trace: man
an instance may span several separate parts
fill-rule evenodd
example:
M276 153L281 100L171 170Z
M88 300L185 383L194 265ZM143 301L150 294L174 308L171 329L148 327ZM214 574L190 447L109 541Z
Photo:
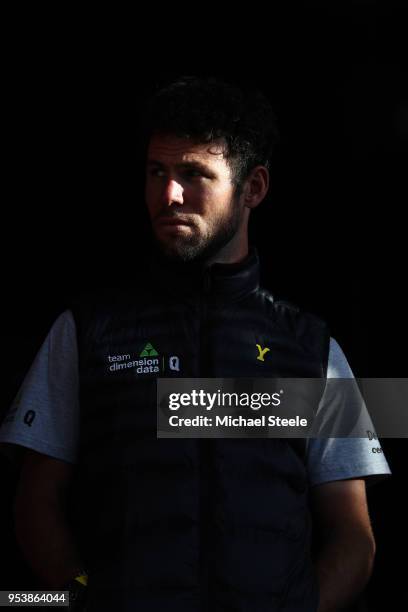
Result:
M342 609L354 600L371 575L375 546L367 509L364 478L390 472L384 457L370 453L372 443L365 439L310 440L302 446L280 439L156 439L156 377L352 377L348 364L324 322L288 304L278 302L259 286L259 259L256 249L248 244L249 213L261 203L269 188L269 165L276 134L275 117L264 97L213 79L186 78L160 91L151 102L147 123L146 198L156 249L146 274L136 278L134 287L122 293L80 300L58 318L40 352L1 431L1 441L27 447L15 504L18 540L28 561L47 587L56 589L75 584L86 592L87 610L258 611L325 612ZM310 510L318 548L313 558ZM28 428L26 416L30 410L36 414ZM258 346L269 351L261 361ZM318 411L327 409L324 393Z

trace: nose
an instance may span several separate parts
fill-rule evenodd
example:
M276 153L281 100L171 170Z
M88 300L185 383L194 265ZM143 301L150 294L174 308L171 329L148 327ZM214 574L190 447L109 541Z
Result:
M177 181L170 179L167 184L164 191L164 198L165 202L169 207L173 203L183 204L183 188Z

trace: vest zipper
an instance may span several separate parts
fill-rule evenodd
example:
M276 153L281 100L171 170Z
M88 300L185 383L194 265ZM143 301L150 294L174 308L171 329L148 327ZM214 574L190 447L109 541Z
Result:
M201 612L210 612L211 608L210 593L210 577L209 572L210 568L211 534L210 528L211 502L211 440L203 438L198 440L199 452L199 493L200 497L199 504L199 519L200 541L199 566L201 605ZM200 345L199 358L199 377L207 377L211 376L209 359L207 326L208 320L206 301L210 284L210 276L204 271L203 284L199 297L199 316L200 320L199 333L199 341Z

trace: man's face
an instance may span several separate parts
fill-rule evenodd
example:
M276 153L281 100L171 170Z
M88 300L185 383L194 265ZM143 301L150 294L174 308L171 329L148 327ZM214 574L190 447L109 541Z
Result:
M207 260L218 252L235 238L239 237L237 233L243 223L243 206L234 194L235 188L231 181L231 168L224 157L222 144L193 144L190 140L170 135L154 135L150 142L147 159L146 200L155 238L163 253L171 259L179 261Z

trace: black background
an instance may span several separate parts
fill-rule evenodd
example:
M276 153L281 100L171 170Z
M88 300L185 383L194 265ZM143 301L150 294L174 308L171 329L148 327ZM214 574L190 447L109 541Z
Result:
M3 358L2 412L7 409L50 326L75 291L137 281L141 261L146 254L149 227L143 199L143 175L138 148L138 122L144 101L157 85L181 74L216 75L259 86L269 97L277 111L282 141L271 176L271 192L251 220L251 238L261 254L263 284L274 292L325 318L345 353L356 376L406 377L407 348L406 313L406 159L408 132L406 21L400 4L359 1L292 3L285 11L259 5L230 8L222 20L219 7L204 5L158 10L156 15L59 15L21 15L13 18L3 77L6 139L4 167L6 188L3 195ZM370 511L377 540L377 561L366 595L368 610L381 610L386 603L400 609L405 588L408 546L403 497L407 448L405 440L381 440L394 477L369 490ZM2 536L5 565L1 588L27 588L36 583L15 548L10 509L16 475L2 462L5 481Z

